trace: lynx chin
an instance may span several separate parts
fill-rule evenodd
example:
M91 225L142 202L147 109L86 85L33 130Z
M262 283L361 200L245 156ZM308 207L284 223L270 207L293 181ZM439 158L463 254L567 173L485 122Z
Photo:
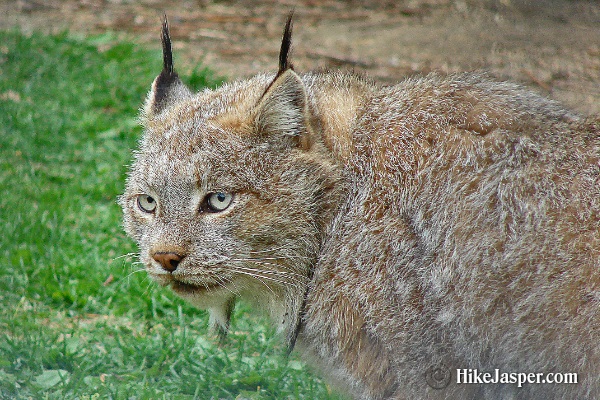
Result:
M290 351L295 348L333 384L355 399L600 399L600 119L581 116L516 84L499 81L480 73L436 74L409 78L393 86L382 87L360 76L335 71L296 73L289 59L292 27L290 15L284 30L278 71L192 94L174 71L166 17L162 30L164 68L153 83L142 112L143 134L121 198L126 232L139 244L140 257L152 279L210 313L212 325L226 332L236 299L243 298L268 313ZM425 374L434 365L445 365L451 372L460 369L578 373L579 384L474 385L429 385Z

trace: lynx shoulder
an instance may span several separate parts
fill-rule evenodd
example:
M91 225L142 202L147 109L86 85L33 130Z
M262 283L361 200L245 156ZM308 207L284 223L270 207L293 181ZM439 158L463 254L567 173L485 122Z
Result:
M285 28L277 74L263 75L193 94L174 72L167 23L163 25L164 68L153 84L141 116L145 130L121 198L126 232L139 244L140 256L151 278L199 307L210 311L212 323L225 332L236 299L243 298L268 312L290 349L296 347L334 383L355 398L366 399L527 399L600 398L600 120L583 117L519 86L473 73L422 76L386 88L354 75L336 72L297 74L287 57L291 41L291 17ZM457 384L457 372L468 369L489 372L552 374L577 373L578 384Z

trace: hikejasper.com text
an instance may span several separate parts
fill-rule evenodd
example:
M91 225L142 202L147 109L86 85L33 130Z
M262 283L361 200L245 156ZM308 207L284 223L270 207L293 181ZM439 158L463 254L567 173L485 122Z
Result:
M533 373L511 372L502 372L497 368L492 372L483 372L476 369L456 369L456 384L516 384L519 388L526 384L578 384L578 373Z

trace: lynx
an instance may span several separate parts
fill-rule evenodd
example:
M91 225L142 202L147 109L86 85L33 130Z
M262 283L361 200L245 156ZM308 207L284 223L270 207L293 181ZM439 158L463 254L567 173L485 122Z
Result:
M136 241L149 276L210 314L211 323L225 332L235 301L241 298L266 311L290 351L296 348L341 391L357 399L600 399L600 120L565 110L561 105L516 85L477 73L437 74L409 78L393 86L383 87L355 74L330 71L298 74L289 60L292 26L291 15L284 30L277 71L192 94L174 71L166 16L162 28L164 68L153 84L141 114L144 131L121 198L126 232ZM480 374L498 372L507 379L482 384ZM550 375L563 373L577 383L550 384ZM522 382L508 378L527 374L541 379Z

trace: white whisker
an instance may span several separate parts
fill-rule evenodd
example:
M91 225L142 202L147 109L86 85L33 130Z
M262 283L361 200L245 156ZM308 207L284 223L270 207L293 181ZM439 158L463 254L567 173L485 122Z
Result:
M257 280L263 284L273 295L275 295L274 291L272 289L262 278L274 281L279 283L283 283L271 278L263 276L239 269L236 267L234 267L234 270L239 273L244 275L249 276Z
M124 279L128 279L133 275L141 272L145 272L146 271L143 267L142 269L137 269L131 272L124 277Z
M310 260L310 258L306 256L295 254L292 252L284 251L283 254L278 256L274 255L271 257L263 257L266 259L274 259L272 260L281 259L285 260L290 259L297 259ZM272 252L280 250L281 248L277 249L260 251L248 251L249 256L250 255L258 255L266 253L272 253ZM287 249L290 250L292 249Z
M235 296L240 297L240 295L239 291L236 286L231 279L229 279L221 277L215 277L215 279L219 285L221 287L227 290L233 294ZM231 284L234 286L236 290L234 291L228 287L229 284Z
M231 269L239 273L245 273L245 274L253 277L266 279L283 285L295 286L296 285L302 285L303 282L293 277L279 275L280 271L269 271L257 269L234 265Z
M248 259L233 259L230 261L243 262L251 262L259 265L263 265L271 267L275 267L279 269L285 269L285 271L268 269L262 270L256 270L258 271L270 274L277 274L286 275L294 277L294 276L304 278L305 275L295 272L289 271L290 267L283 265L265 262L255 259L250 258Z
M116 261L120 259L132 257L132 258L137 257L139 257L140 254L138 253L128 253L120 256L114 257L116 258L111 259L111 263L112 262Z
M284 245L277 247L268 249L260 250L253 250L249 251L249 253L256 254L263 253L267 253L281 250L286 248L286 245Z

